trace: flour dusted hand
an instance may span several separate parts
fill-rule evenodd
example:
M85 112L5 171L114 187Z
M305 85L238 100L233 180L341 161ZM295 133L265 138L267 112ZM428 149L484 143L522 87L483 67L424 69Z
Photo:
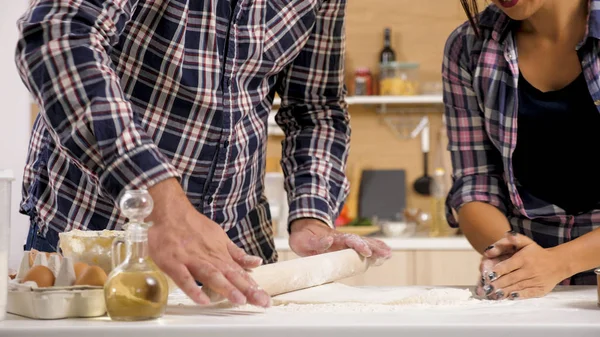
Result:
M270 298L245 271L254 268L262 264L262 259L248 255L230 240L220 226L194 209L176 180L167 180L148 189L155 203L154 211L148 219L155 224L148 231L149 253L154 262L195 302L201 304L209 304L210 300L195 282L197 280L235 304L251 304L265 307L270 305Z
M298 256L309 256L351 248L365 257L372 258L374 265L379 265L391 257L391 249L383 242L375 239L362 237L352 234L341 233L332 229L325 224L317 220L309 219L302 219L292 223L291 228L291 232L289 241L290 247Z
M570 276L565 266L568 256L564 256L552 248L543 248L526 236L511 231L483 254L489 259L501 260L488 270L483 273L485 283L483 291L488 299L499 300L507 298L511 299L541 297L549 293L561 281Z

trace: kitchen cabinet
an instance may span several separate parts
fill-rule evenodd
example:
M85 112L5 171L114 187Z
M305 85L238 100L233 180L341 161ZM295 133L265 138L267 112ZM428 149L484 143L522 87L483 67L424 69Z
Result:
M455 238L417 238L395 239L383 239L393 250L392 257L381 266L373 267L363 274L339 281L342 283L354 286L409 286L414 285L437 286L454 286L475 285L479 277L480 254L473 250L466 240L460 236ZM280 261L297 258L296 254L290 250L285 239L277 239L276 244Z
M481 258L480 254L474 250L456 251L440 251L431 250L427 251L416 251L414 254L415 276L415 284L420 285L455 285L476 284L481 277L479 270L479 266Z

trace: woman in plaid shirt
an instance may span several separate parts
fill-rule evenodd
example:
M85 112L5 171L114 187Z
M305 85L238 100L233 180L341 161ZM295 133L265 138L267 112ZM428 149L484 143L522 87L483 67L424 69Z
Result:
M494 0L483 12L478 13L476 1L460 0L470 19L452 33L446 45L443 66L445 112L453 164L453 185L447 200L448 220L452 227L460 227L474 248L483 254L481 266L482 278L477 292L491 299L540 297L548 293L558 284L588 285L597 283L592 270L600 265L600 173L600 162L591 154L600 152L600 59L600 0Z

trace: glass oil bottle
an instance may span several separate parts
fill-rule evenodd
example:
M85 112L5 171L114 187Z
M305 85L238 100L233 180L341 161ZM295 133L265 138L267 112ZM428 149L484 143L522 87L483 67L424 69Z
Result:
M448 236L449 232L449 226L446 220L445 211L445 204L447 189L446 191L445 176L445 171L441 168L437 168L434 172L433 179L431 185L431 208L432 218L429 232L429 236L434 237L439 237Z
M148 230L150 225L143 220L152 213L153 203L148 191L142 190L135 191L126 191L120 201L120 209L129 220L125 228L125 235L124 239L117 238L113 243L112 250L112 258L113 268L104 287L104 293L108 316L113 320L120 321L135 321L155 319L161 317L164 313L166 308L169 290L167 280L165 276L151 259L148 254ZM120 251L123 244L126 248L126 255L121 262Z

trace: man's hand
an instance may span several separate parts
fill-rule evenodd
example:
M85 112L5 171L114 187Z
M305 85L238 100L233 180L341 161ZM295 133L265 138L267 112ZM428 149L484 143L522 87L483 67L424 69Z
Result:
M353 249L363 256L374 259L374 265L379 265L391 257L391 250L386 244L379 240L369 238L365 238L352 234L346 234L335 231L325 224L320 221L312 219L303 219L294 221L291 225L289 242L290 247L298 256L310 256L349 248Z
M261 258L248 255L231 241L220 226L194 209L176 179L168 179L152 187L148 190L154 201L154 209L148 220L154 222L148 234L150 256L160 269L166 273L191 299L200 304L207 304L211 302L194 280L196 280L235 304L250 304L266 307L270 305L270 298L267 293L260 289L246 271L262 264Z
M561 256L552 248L544 249L528 237L511 231L507 233L505 238L500 240L484 253L485 258L492 260L501 260L492 267L482 272L485 283L482 289L488 298L497 300L507 298L511 299L541 297L551 292L558 283L569 276L566 266L565 256Z

